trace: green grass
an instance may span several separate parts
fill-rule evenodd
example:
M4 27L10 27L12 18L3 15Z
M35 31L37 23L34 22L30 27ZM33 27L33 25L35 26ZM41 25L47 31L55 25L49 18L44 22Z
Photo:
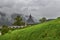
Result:
M33 26L23 29L13 31L6 34L2 36L0 36L0 40L60 40L60 19L58 19L53 21L47 22Z

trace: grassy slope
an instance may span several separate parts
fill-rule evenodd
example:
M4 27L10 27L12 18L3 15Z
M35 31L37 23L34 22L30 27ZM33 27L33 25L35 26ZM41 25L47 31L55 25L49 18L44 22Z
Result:
M23 29L19 30L16 30L10 33L7 33L7 34L0 37L0 40L60 40L60 19L58 20L56 20L45 23L36 25L34 26Z

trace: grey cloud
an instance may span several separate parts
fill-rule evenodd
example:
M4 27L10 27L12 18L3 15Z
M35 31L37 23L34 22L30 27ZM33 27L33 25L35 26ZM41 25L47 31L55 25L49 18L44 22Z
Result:
M60 16L60 1L58 0L0 0L0 11L10 15L10 14L15 13L26 14L24 15L28 14L29 16L30 13L34 16L36 17L37 15L37 18L44 17L50 18L54 18L58 16Z

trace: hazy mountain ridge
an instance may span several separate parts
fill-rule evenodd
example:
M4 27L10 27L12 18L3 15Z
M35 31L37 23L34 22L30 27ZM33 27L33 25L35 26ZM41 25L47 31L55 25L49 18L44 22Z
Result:
M16 16L21 16L23 20L23 22L27 22L25 21L30 17L27 15L19 14L15 13L10 15L12 16L8 17L6 16L9 16L4 13L0 12L0 25L12 25L14 21L14 18L18 17ZM33 17L32 17L36 23L37 22L39 21L37 20Z

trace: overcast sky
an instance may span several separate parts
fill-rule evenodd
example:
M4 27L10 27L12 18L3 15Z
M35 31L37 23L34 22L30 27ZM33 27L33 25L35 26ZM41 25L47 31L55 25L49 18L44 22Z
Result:
M43 17L51 18L55 18L60 16L60 0L0 0L0 11L10 15L10 14L14 13L18 13L26 15L29 15L31 13L33 16L38 18Z

